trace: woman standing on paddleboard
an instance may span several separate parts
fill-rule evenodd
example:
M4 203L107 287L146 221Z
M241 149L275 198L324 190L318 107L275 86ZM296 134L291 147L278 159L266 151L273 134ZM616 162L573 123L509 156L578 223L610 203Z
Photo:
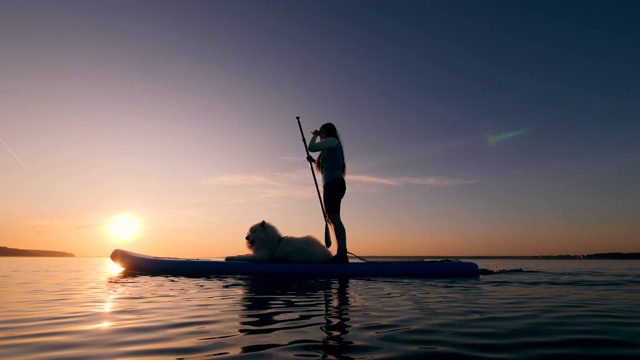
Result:
M346 175L346 167L342 145L335 125L331 123L326 123L321 126L319 130L314 130L307 149L311 152L321 152L317 159L314 160L310 154L307 159L310 162L315 162L317 171L322 174L323 190L323 200L328 219L332 227L338 246L337 253L330 262L335 263L348 263L346 239L346 231L340 216L341 201L345 194L346 190L345 173ZM317 143L317 137L321 139Z

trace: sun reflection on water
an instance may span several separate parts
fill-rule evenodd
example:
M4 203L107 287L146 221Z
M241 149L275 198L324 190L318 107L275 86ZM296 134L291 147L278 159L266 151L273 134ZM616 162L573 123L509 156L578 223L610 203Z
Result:
M111 323L109 321L105 321L101 323L96 326L96 328L107 328L111 326Z
M108 272L111 276L115 276L122 272L124 269L119 265L110 260L108 262Z

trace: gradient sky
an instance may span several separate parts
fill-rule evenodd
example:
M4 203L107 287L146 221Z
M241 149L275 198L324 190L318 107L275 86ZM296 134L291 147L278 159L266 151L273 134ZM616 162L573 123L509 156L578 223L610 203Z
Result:
M244 237L249 226L264 219L276 225L286 235L323 235L324 223L295 118L300 115L306 134L326 122L335 123L343 139L348 172L343 211L350 251L360 255L549 255L606 252L640 252L640 121L639 116L640 74L640 1L312 1L0 1L0 246L67 251L80 256L108 256L115 247L161 256L214 257L246 253ZM143 219L143 230L131 240L119 241L104 231L111 217L129 212Z

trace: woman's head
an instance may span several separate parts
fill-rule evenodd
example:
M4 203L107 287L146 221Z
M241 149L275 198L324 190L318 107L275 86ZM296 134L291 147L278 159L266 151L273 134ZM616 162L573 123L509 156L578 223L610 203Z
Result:
M319 131L322 138L327 138L332 137L337 139L340 140L337 129L334 124L330 123L325 123L320 127Z

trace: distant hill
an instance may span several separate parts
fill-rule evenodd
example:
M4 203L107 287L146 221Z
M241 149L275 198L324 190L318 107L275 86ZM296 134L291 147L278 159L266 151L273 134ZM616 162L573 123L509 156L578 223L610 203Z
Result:
M0 257L4 256L5 257L75 257L75 255L71 253L62 252L58 251L38 250L28 250L11 248L0 246Z

